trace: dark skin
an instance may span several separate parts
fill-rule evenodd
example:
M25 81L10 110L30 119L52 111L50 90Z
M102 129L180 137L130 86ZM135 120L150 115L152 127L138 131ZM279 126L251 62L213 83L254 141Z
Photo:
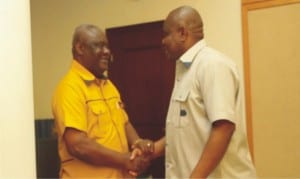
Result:
M143 171L149 164L147 159L138 156L131 160L131 153L122 153L116 152L105 147L104 147L88 137L86 133L72 128L68 128L65 130L64 137L69 153L86 162L94 165L101 166L107 166L115 168L119 168L134 172ZM133 174L135 173L130 173Z
M70 154L81 160L93 165L110 167L123 169L133 176L135 176L149 166L149 159L142 155L143 151L135 149L132 153L120 153L105 147L95 141L87 136L86 132L71 128L66 128L63 135L63 139L65 140L67 148ZM103 74L108 68L111 56L107 40L103 32L98 27L89 25L82 25L76 29L73 39L73 46L72 50L74 59L76 60L99 79L103 79ZM140 138L130 122L125 125L126 136L129 144L132 144ZM145 148L148 143L153 147L153 142L148 140L144 145Z
M182 6L170 12L166 19L164 23L163 29L165 34L162 41L162 44L165 50L166 56L171 60L176 60L195 44L203 38L203 24L200 16L196 10L190 7L186 6ZM204 150L195 167L190 175L190 178L207 178L209 175L216 167L222 159L226 151L230 141L235 129L235 124L226 119L220 119L212 123L211 128L211 132L208 140L205 146ZM165 146L165 136L155 143L155 149L153 155L153 159L164 154Z

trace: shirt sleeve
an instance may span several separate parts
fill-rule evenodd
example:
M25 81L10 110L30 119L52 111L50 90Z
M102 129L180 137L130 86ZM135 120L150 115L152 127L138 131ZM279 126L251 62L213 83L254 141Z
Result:
M77 129L85 132L87 131L86 110L85 98L82 92L80 92L80 88L77 87L73 85L73 86L69 84L64 84L59 87L54 96L53 103L52 102L53 113L58 127L60 132L63 134L66 127L69 127Z
M229 65L225 62L221 60L213 60L207 63L203 69L200 75L201 81L201 89L203 94L203 98L209 120L212 122L219 120L228 120L235 123L235 114L238 89L238 85L239 85L236 71L233 67Z

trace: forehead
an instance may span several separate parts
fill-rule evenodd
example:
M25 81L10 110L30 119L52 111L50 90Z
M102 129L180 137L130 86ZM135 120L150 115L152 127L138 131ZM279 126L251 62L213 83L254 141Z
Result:
M170 25L169 21L166 20L163 25L163 31L166 32L170 32L171 30L171 23Z
M164 22L163 26L163 30L166 32L169 32L176 28L176 23L177 25L176 21L172 15L169 15Z
M83 33L83 37L84 41L88 42L86 43L93 42L107 42L107 39L105 35L101 30L93 28L94 29L90 29L84 32L86 33Z

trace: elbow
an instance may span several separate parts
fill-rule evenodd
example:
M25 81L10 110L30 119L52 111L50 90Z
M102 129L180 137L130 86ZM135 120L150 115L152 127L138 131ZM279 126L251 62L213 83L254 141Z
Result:
M86 139L85 134L82 133L72 129L67 129L64 134L63 138L65 142L66 147L69 154L75 157L80 158L85 155L86 155Z
M66 141L66 145L68 153L77 158L80 158L85 155L84 148L83 150L80 144L68 144Z

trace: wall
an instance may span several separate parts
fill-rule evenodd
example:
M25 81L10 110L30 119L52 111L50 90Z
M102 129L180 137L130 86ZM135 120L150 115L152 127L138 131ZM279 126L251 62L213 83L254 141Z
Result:
M52 118L50 103L53 91L60 78L66 73L71 61L71 40L73 31L76 26L82 23L91 23L96 24L103 28L115 27L154 21L159 20L163 20L167 15L169 11L181 5L190 5L199 10L203 18L205 25L205 34L208 44L218 49L234 59L240 68L242 75L242 56L241 23L240 0L228 0L224 1L216 0L150 0L69 0L31 0L32 41L33 55L34 94L35 110L35 118L39 119Z
M29 0L14 0L4 1L0 0L0 22L1 26L0 31L0 63L0 78L1 84L0 95L1 107L0 118L0 178L36 178L35 163L34 136L33 92L32 79L31 51L30 20L30 8Z

